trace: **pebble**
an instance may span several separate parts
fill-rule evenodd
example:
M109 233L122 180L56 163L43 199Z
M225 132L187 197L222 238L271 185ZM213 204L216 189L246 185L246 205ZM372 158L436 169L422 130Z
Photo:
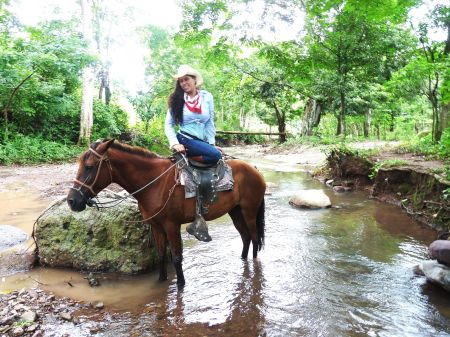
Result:
M21 315L20 319L26 321L32 322L36 321L37 317L37 313L33 311L29 310L27 311L26 311Z
M98 302L95 306L96 309L100 309L104 308L104 303L102 302Z
M80 306L67 299L56 298L55 295L44 292L38 289L31 289L29 290L14 291L8 294L0 294L0 337L9 336L26 336L39 337L44 336L42 324L48 321L54 322L56 318L56 323L62 320L73 321L71 311L75 310ZM78 324L80 319L77 319Z
M28 327L27 327L26 331L28 332L32 332L36 331L39 326L40 325L34 324L32 325L31 325Z
M63 319L67 321L71 321L72 319L72 315L70 313L64 312L62 314L61 312L59 316Z
M22 336L24 333L24 329L21 327L17 327L13 329L12 330L12 335L15 336Z

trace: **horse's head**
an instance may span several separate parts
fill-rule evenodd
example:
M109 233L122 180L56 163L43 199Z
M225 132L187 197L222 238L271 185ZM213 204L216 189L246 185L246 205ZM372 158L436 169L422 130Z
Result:
M103 142L91 144L90 148L80 156L78 172L73 186L68 193L67 200L69 207L74 211L83 211L90 202L90 199L94 197L112 182L112 171L107 152L109 148L113 143L114 139Z

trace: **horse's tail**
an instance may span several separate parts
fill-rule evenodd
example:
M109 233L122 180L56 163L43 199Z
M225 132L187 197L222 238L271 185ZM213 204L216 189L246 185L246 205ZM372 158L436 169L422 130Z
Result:
M257 213L256 224L258 241L257 246L258 251L259 251L263 248L264 244L265 234L265 203L264 196L260 205Z

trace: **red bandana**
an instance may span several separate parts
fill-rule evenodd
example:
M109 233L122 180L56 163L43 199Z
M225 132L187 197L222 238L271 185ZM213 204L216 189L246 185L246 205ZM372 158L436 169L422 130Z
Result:
M200 95L196 95L196 96L192 98L188 97L188 95L185 95L185 104L188 110L194 113L201 114L202 112L201 108Z

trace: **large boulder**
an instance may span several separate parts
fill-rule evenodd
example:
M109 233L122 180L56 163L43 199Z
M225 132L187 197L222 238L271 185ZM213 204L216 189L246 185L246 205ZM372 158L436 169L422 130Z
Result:
M29 237L29 235L20 229L9 225L0 225L0 276L4 276L28 270L32 268L36 261L36 257L34 249L34 243Z
M138 209L137 203L133 200L127 200L114 207L98 210L94 208L88 208L82 212L74 212L70 210L65 198L58 201L43 212L36 222L35 233L39 261L43 265L54 267L67 267L87 271L104 271L128 273L139 273L153 268L157 263L157 252L152 242L150 224L139 222L134 222L142 219ZM102 192L99 196L101 202L117 200L117 196L112 193Z
M9 225L1 225L0 223L0 252L13 247L21 243L22 243L28 239L28 237L27 233L26 233L20 229Z
M431 243L428 249L430 255L433 259L437 259L438 262L450 266L450 240L435 240L435 241Z
M424 261L418 266L419 271L430 281L434 283L438 284L444 288L445 290L450 291L450 269L448 266L441 264L436 261L432 260Z
M322 190L314 189L308 190L301 190L297 192L290 198L289 203L290 204L296 207L310 209L314 209L327 208L331 207L331 202L328 196Z

